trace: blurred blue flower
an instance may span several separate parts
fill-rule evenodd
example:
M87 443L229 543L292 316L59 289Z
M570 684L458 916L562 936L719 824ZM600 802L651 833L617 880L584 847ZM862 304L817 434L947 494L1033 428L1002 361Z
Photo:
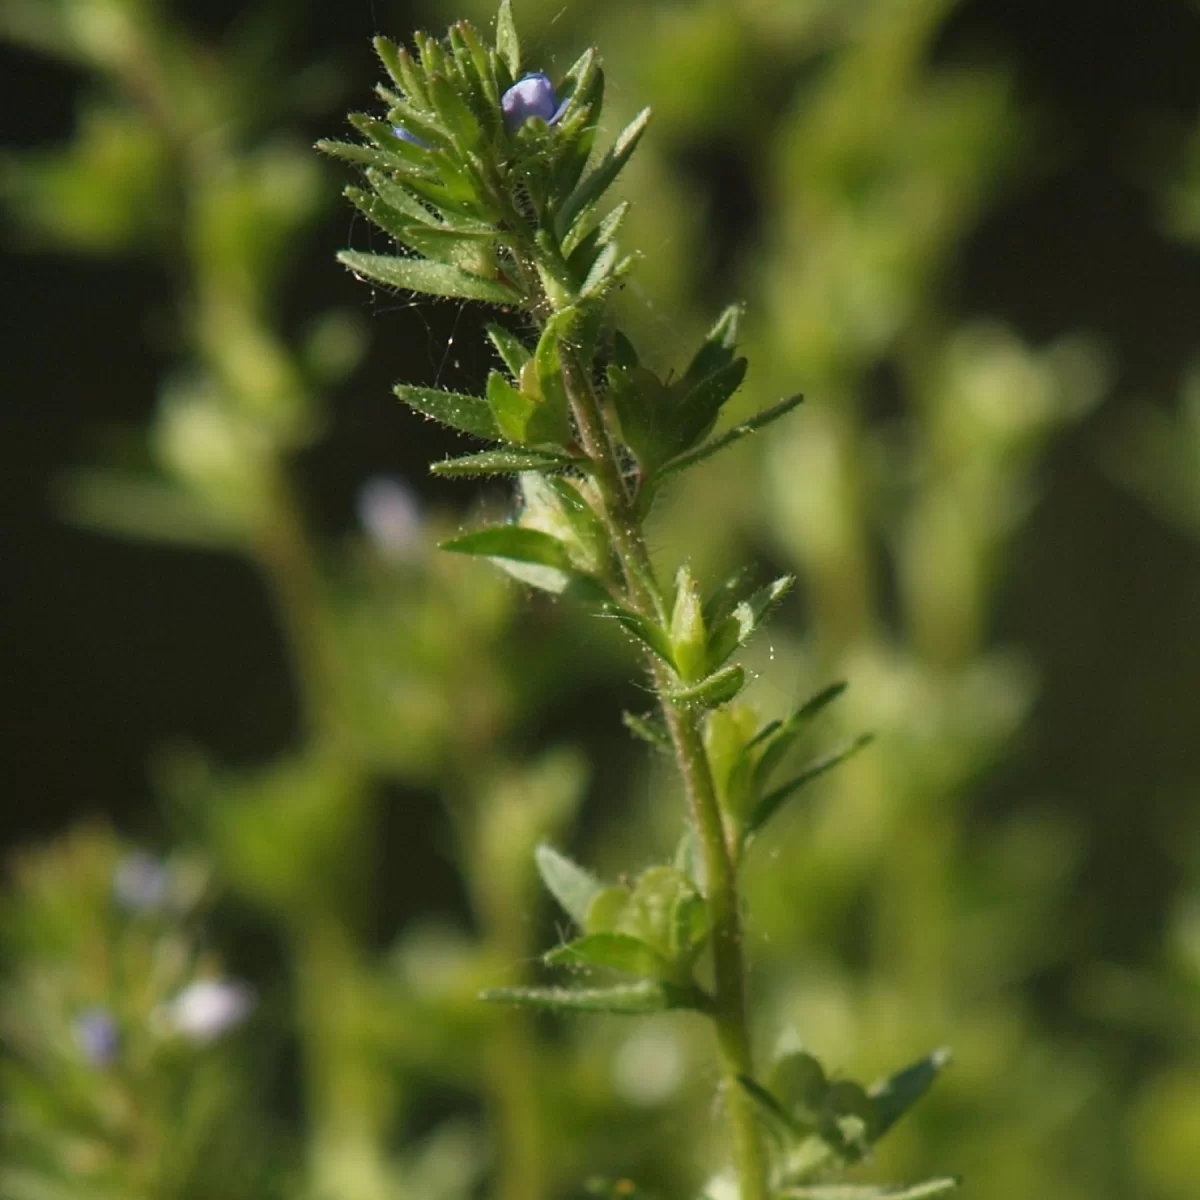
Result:
M123 907L136 911L156 911L162 909L168 901L171 888L170 870L162 860L144 851L133 851L123 856L114 870L112 882L114 896Z
M391 560L403 560L412 558L420 551L422 543L422 519L419 501L412 489L401 480L378 475L364 483L358 494L357 509L360 523L381 555Z
M119 1032L115 1020L109 1011L103 1008L97 1007L83 1010L74 1021L73 1030L76 1042L85 1058L93 1067L104 1067L109 1065L115 1060L119 1046Z
M425 149L429 149L428 143L413 134L404 127L400 125L392 125L392 131L396 137L409 143Z
M513 133L531 117L538 117L550 124L556 121L562 114L566 106L566 101L559 107L553 85L549 77L540 71L523 76L502 95L501 104L505 125L509 133Z
M256 994L251 986L243 982L212 979L197 980L185 988L166 1006L165 1019L170 1028L198 1044L204 1044L214 1040L244 1021L256 1005Z

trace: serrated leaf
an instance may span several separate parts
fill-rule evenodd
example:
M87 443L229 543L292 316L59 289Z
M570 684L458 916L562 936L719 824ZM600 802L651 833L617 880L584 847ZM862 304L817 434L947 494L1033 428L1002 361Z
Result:
M464 433L487 440L499 440L500 432L487 401L480 397L435 389L399 384L393 389L399 399L423 415Z
M504 559L546 567L568 574L576 572L567 548L559 539L548 534L516 525L502 525L483 528L440 543L442 549L458 553Z
M437 296L477 300L503 305L520 304L522 297L515 289L498 279L488 279L468 273L454 266L421 259L410 259L352 251L340 251L337 259L353 272L390 287Z
M948 1048L940 1048L888 1077L875 1082L868 1090L868 1094L875 1103L878 1116L875 1141L888 1131L925 1093L952 1057Z
M805 786L842 763L873 740L874 734L864 734L853 740L844 747L814 762L799 775L785 784L769 793L760 800L744 829L743 838L748 839L760 830L785 802Z
M664 956L639 938L624 933L598 933L587 935L550 951L544 955L544 961L551 966L585 966L614 970L641 977L669 980L676 974L674 967Z
M520 44L512 11L511 0L502 0L497 18L496 33L496 51L507 67L514 81L520 74Z
M516 335L494 323L488 323L485 328L487 334L514 380L519 378L523 367L532 357L532 353Z
M535 862L543 883L563 909L581 929L586 929L588 912L593 901L604 889L604 885L589 871L561 853L545 842L538 845L535 851Z
M794 576L784 576L758 591L735 606L732 612L713 629L708 642L707 659L710 670L718 667L737 649L745 644L782 600L794 584Z
M639 982L602 988L579 989L538 987L489 989L480 994L482 1000L562 1012L579 1011L621 1014L639 1014L663 1011L674 1008L703 1008L701 994L657 981L645 980Z
M925 1200L930 1197L944 1195L960 1186L960 1181L953 1177L942 1177L914 1185L904 1186L884 1186L864 1184L820 1184L799 1186L787 1188L778 1193L779 1200Z
M513 474L529 471L560 471L569 467L576 461L568 455L538 450L519 450L499 449L445 460L431 465L431 474L443 477L453 477Z
M739 665L732 665L715 672L692 686L669 690L665 696L674 704L687 706L716 707L733 699L741 690L745 683L745 670Z
M556 218L556 230L560 239L566 236L585 208L595 202L613 182L632 154L648 123L651 109L645 108L625 128L594 170L588 173L573 191Z

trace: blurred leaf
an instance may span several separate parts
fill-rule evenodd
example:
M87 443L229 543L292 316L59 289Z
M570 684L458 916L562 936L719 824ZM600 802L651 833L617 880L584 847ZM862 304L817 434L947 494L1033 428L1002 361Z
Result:
M497 18L496 31L496 52L507 67L514 81L519 77L521 59L519 39L513 17L511 0L502 0Z
M619 1014L641 1014L677 1008L704 1008L703 998L699 993L660 982L648 980L605 988L583 989L555 988L495 988L481 992L481 1000L563 1012L573 1011L604 1012Z
M747 839L757 833L788 799L812 781L839 765L874 740L874 734L863 734L854 739L842 748L814 762L795 778L764 796L745 825L743 838Z
M65 514L79 525L122 536L168 542L200 548L225 549L243 546L247 532L233 523L221 519L221 515L190 492L166 482L111 470L94 469L73 471L60 482L59 493Z
M951 1052L946 1048L940 1048L888 1077L876 1082L867 1091L874 1102L878 1115L878 1123L874 1136L876 1140L886 1132L921 1098L950 1060Z
M535 858L537 868L544 884L565 911L581 929L586 928L589 908L596 896L604 889L604 885L590 872L562 854L545 842L536 847Z
M909 1186L883 1186L864 1184L820 1184L786 1188L777 1194L781 1200L923 1200L928 1197L939 1196L956 1189L959 1185L959 1180L949 1177L944 1177Z
M745 644L793 587L795 580L793 576L784 576L756 592L752 596L736 605L732 613L713 628L708 640L707 655L707 664L710 670L718 667L737 649Z
M598 933L587 935L547 952L543 959L548 965L563 966L587 966L614 970L638 976L669 980L677 974L673 964L647 943L631 935L619 933Z

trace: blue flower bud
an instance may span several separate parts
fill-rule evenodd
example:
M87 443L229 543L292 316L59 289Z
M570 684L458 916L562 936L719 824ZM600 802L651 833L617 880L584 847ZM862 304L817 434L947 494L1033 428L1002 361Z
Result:
M501 104L505 125L509 133L513 133L531 117L537 117L551 124L561 115L565 105L558 106L554 88L550 78L542 72L527 74L502 95Z
M105 1067L115 1061L119 1046L119 1032L113 1016L104 1008L97 1007L87 1009L80 1013L73 1024L73 1030L76 1041L85 1059L94 1067Z
M429 149L429 145L424 141L400 125L394 125L391 130L397 138L424 149Z

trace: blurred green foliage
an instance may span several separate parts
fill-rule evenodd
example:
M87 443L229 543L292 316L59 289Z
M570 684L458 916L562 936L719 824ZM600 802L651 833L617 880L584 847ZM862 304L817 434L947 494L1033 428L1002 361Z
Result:
M298 337L278 317L291 266L335 196L333 173L296 132L326 73L281 62L252 25L240 44L202 45L153 0L9 0L0 12L3 36L69 63L89 80L70 142L0 160L0 197L26 244L85 254L136 254L161 264L173 282L180 349L132 469L103 465L77 472L67 489L72 517L102 530L243 554L263 573L288 639L306 731L280 760L235 770L196 750L175 755L162 773L165 810L183 850L169 860L198 881L189 904L138 914L113 901L112 877L129 848L94 828L17 860L3 922L8 954L0 1189L19 1200L82 1196L494 1197L516 1200L565 1195L589 1172L608 1195L691 1195L725 1159L713 1136L704 1039L686 1015L552 1027L477 1004L480 987L524 983L542 924L532 850L580 825L604 867L660 859L677 841L682 810L659 761L640 754L628 796L588 796L587 767L570 746L528 753L526 732L582 678L609 679L629 657L622 638L560 604L520 618L521 597L485 569L431 551L458 516L435 511L407 519L407 492L377 492L362 533L324 545L306 522L293 459L324 435L329 390L354 371L369 335L357 313L317 313ZM955 1058L929 1099L878 1151L873 1176L910 1178L934 1164L966 1177L969 1196L1186 1200L1200 1169L1200 848L1192 803L1169 838L1183 879L1159 958L1139 970L1084 963L1074 997L1087 1020L1051 1027L1030 986L1046 968L1073 960L1081 829L1032 803L981 817L976 797L1031 716L1039 665L994 635L994 611L1012 540L1035 502L1053 443L1103 397L1111 364L1084 330L1031 346L1004 324L959 313L952 280L964 237L1026 164L1028 116L1003 68L936 63L931 48L953 6L946 0L732 0L632 5L524 2L517 15L548 64L594 41L606 57L613 131L649 102L656 120L621 186L633 203L623 238L646 251L622 306L654 368L664 368L712 322L714 266L741 288L751 369L737 418L802 389L808 402L785 424L666 490L653 526L664 569L683 557L710 583L751 547L798 578L802 610L756 649L752 705L771 718L835 678L852 685L818 736L875 731L874 746L822 782L750 857L749 944L763 1040L788 1027L780 1054L811 1052L853 1078L872 1079L946 1042ZM471 913L466 927L422 913L380 954L371 928L386 780L434 794ZM1200 390L1192 379L1174 411L1148 406L1101 453L1110 472L1191 537L1200 529ZM273 951L243 965L260 998L247 1026L203 1046L170 1035L162 1016L189 981L223 974L212 951L233 912L268 929ZM723 248L673 149L691 143L734 148L761 197L751 240ZM1200 192L1190 159L1164 184L1163 223L1194 239ZM102 1010L119 1030L119 1067L90 1062L79 1020ZM481 0L439 14L489 23L493 8Z

